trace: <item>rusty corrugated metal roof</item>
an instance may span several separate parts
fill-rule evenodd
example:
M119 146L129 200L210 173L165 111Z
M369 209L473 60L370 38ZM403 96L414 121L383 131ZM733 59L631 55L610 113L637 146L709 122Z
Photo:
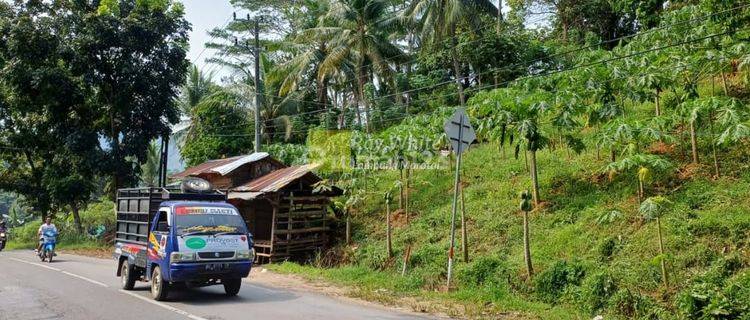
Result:
M249 182L244 185L232 189L233 191L244 192L256 192L261 193L274 192L278 191L289 184L309 174L314 181L311 183L315 183L321 179L311 171L318 166L313 164L308 164L306 165L292 166L274 171Z
M225 175L245 164L263 159L269 156L268 153L256 153L222 159L210 160L199 165L188 168L182 172L170 176L177 179L192 176L197 176L208 173L217 173L221 175Z

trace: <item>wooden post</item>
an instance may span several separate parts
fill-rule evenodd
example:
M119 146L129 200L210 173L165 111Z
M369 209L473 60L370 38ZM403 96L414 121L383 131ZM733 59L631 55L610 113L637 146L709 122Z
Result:
M464 189L462 185L460 186L461 198L461 225L462 231L461 229L462 235L462 253L464 262L469 262L468 245L468 239L466 222L465 211L465 202Z
M403 265L401 275L404 276L406 272L408 263L410 258L411 252L411 245L407 245L405 252Z
M276 236L276 229L278 206L278 201L271 201L272 207L271 231L271 237L269 255L269 263L271 263L273 258Z
M291 234L292 226L292 215L294 211L294 197L293 192L290 192L289 201L289 209L287 215L287 226L286 245L286 249L287 259L290 255L291 239L292 232Z

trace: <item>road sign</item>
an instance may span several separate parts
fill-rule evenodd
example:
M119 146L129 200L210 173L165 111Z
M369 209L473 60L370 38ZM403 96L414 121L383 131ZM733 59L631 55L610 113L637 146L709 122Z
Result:
M462 153L465 152L476 138L475 132L469 121L468 116L463 108L458 108L454 114L445 122L444 129L451 143L453 151L457 156L455 176L453 204L452 205L450 246L448 254L447 279L447 290L450 290L451 284L453 261L455 242L455 223L460 177L460 170L462 159Z
M444 126L445 133L446 133L451 144L453 152L457 154L460 154L467 150L471 144L476 138L476 134L469 120L468 116L463 108L458 108L454 114L447 120Z

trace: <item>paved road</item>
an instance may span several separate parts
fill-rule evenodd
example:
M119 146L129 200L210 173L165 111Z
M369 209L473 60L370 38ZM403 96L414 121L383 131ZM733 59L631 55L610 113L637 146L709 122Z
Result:
M256 284L246 278L238 297L225 297L221 286L170 292L170 302L162 303L151 300L148 284L139 282L134 291L123 291L119 289L119 280L115 275L114 261L62 254L51 264L41 262L29 251L2 251L0 255L0 320L73 319L79 320L96 319L162 319L166 320L241 319L269 319L273 320L292 319L428 319L423 316L340 300L316 293L277 288Z

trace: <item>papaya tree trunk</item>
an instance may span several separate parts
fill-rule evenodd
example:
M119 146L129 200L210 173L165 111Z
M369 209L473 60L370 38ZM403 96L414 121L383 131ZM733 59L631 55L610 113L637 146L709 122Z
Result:
M665 288L669 288L668 276L666 266L666 261L663 242L662 232L661 227L660 218L656 218L657 225L657 229L659 245L659 250L661 257L661 264L662 278Z
M531 258L530 253L530 246L529 223L529 216L527 211L524 211L523 218L523 231L524 251L524 255L527 272L528 278L530 281L533 276L533 270Z
M351 218L351 214L347 212L346 215L346 243L347 245L352 243L352 226L350 216Z
M695 121L690 121L690 136L691 142L692 160L693 164L697 164L699 163L698 152L697 141L695 125Z
M399 186L399 209L404 209L404 205L405 199L403 182L404 180L404 170L405 169L401 168L399 169L400 173L400 179L401 183Z
M387 252L388 258L392 258L393 256L392 241L392 231L391 220L390 201L386 201L386 232Z
M533 200L535 205L539 205L540 199L539 194L538 171L537 163L536 158L536 151L534 150L529 151L531 164L530 167L531 176L533 188L532 187L533 193Z
M711 139L712 152L714 165L715 174L716 178L720 178L720 170L717 153L716 147L716 143L713 141L714 137L713 113L712 111L709 115L709 120Z
M410 186L411 170L408 166L406 172L405 190L404 193L404 207L406 223L408 224L410 220L410 214L409 209L410 205L409 200L409 190Z
M729 96L729 90L727 81L727 77L725 73L723 71L721 74L723 88L725 95Z

